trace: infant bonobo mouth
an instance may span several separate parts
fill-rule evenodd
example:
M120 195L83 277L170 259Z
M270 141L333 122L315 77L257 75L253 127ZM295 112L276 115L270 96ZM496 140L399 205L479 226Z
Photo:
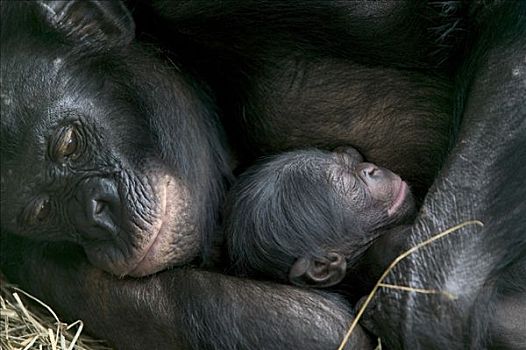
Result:
M409 188L407 184L396 174L396 180L394 180L397 184L393 186L397 189L392 192L396 194L393 197L393 202L392 200L391 205L388 210L388 216L391 216L397 212L400 208L406 199L409 192Z

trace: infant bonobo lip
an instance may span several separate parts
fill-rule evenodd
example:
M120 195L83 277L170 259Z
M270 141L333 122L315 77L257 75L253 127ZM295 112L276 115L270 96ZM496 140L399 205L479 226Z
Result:
M397 177L396 182L399 184L395 185L396 190L395 193L397 193L393 196L393 200L388 210L388 215L391 216L397 212L400 208L404 202L409 192L409 189L407 184L398 176Z

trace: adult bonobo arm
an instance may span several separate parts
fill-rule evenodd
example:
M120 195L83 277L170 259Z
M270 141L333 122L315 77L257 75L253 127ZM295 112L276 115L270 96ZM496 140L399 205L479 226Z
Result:
M367 314L370 322L389 348L428 349L474 349L491 348L524 349L526 345L526 246L526 188L523 183L526 176L526 50L526 4L522 2L502 2L474 12L480 33L466 68L473 78L467 98L459 139L444 169L427 196L424 206L410 236L413 245L464 221L476 219L484 222L484 228L474 225L468 226L418 251L399 264L388 278L388 283L447 292L449 297L444 294L425 294L382 288L374 300L374 305Z
M93 267L87 263L81 250L72 246L30 244L12 236L4 236L2 243L2 270L11 278L18 281L22 287L53 305L69 320L82 319L90 332L109 341L118 349L335 349L352 319L349 306L341 298L327 294L293 288L289 286L246 280L190 268L174 269L141 279L119 279ZM368 337L361 330L353 339L349 349L372 349ZM20 259L21 254L34 259Z

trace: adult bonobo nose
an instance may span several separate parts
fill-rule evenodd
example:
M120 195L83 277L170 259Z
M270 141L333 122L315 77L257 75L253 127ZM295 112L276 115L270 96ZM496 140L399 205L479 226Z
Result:
M111 239L116 235L118 228L118 222L120 219L122 208L117 186L114 180L106 178L93 177L83 182L79 188L76 197L80 206L81 212L85 215L75 215L77 228L80 232L83 238L90 240L99 240Z

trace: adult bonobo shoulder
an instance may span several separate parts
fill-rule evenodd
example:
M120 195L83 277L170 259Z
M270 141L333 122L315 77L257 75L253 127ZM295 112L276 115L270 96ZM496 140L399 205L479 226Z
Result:
M364 161L361 155L352 148L341 148L334 152L315 150L292 151L268 159L243 173L231 190L227 200L224 223L225 238L235 272L250 276L262 276L301 286L322 287L331 287L336 285L348 295L351 291L355 294L368 292L363 287L346 278L348 270L352 270L371 254L366 254L382 235L404 234L416 213L413 197L406 183L397 175L386 169ZM385 269L390 261L399 254L395 247L383 247L383 258L374 260L368 259L367 264L372 268L376 266ZM344 289L342 280L348 287Z
M213 245L217 214L230 174L220 128L215 118L213 104L196 82L135 42L133 20L120 2L94 1L1 2L1 227L0 264L6 276L57 309L68 319L83 319L89 331L123 349L218 349L249 348L287 349L298 347L305 349L335 348L352 317L349 305L338 297L267 283L239 279L191 267L177 268L136 280L127 276L144 276L176 265L205 263ZM367 349L370 345L366 334L356 336L354 346Z

